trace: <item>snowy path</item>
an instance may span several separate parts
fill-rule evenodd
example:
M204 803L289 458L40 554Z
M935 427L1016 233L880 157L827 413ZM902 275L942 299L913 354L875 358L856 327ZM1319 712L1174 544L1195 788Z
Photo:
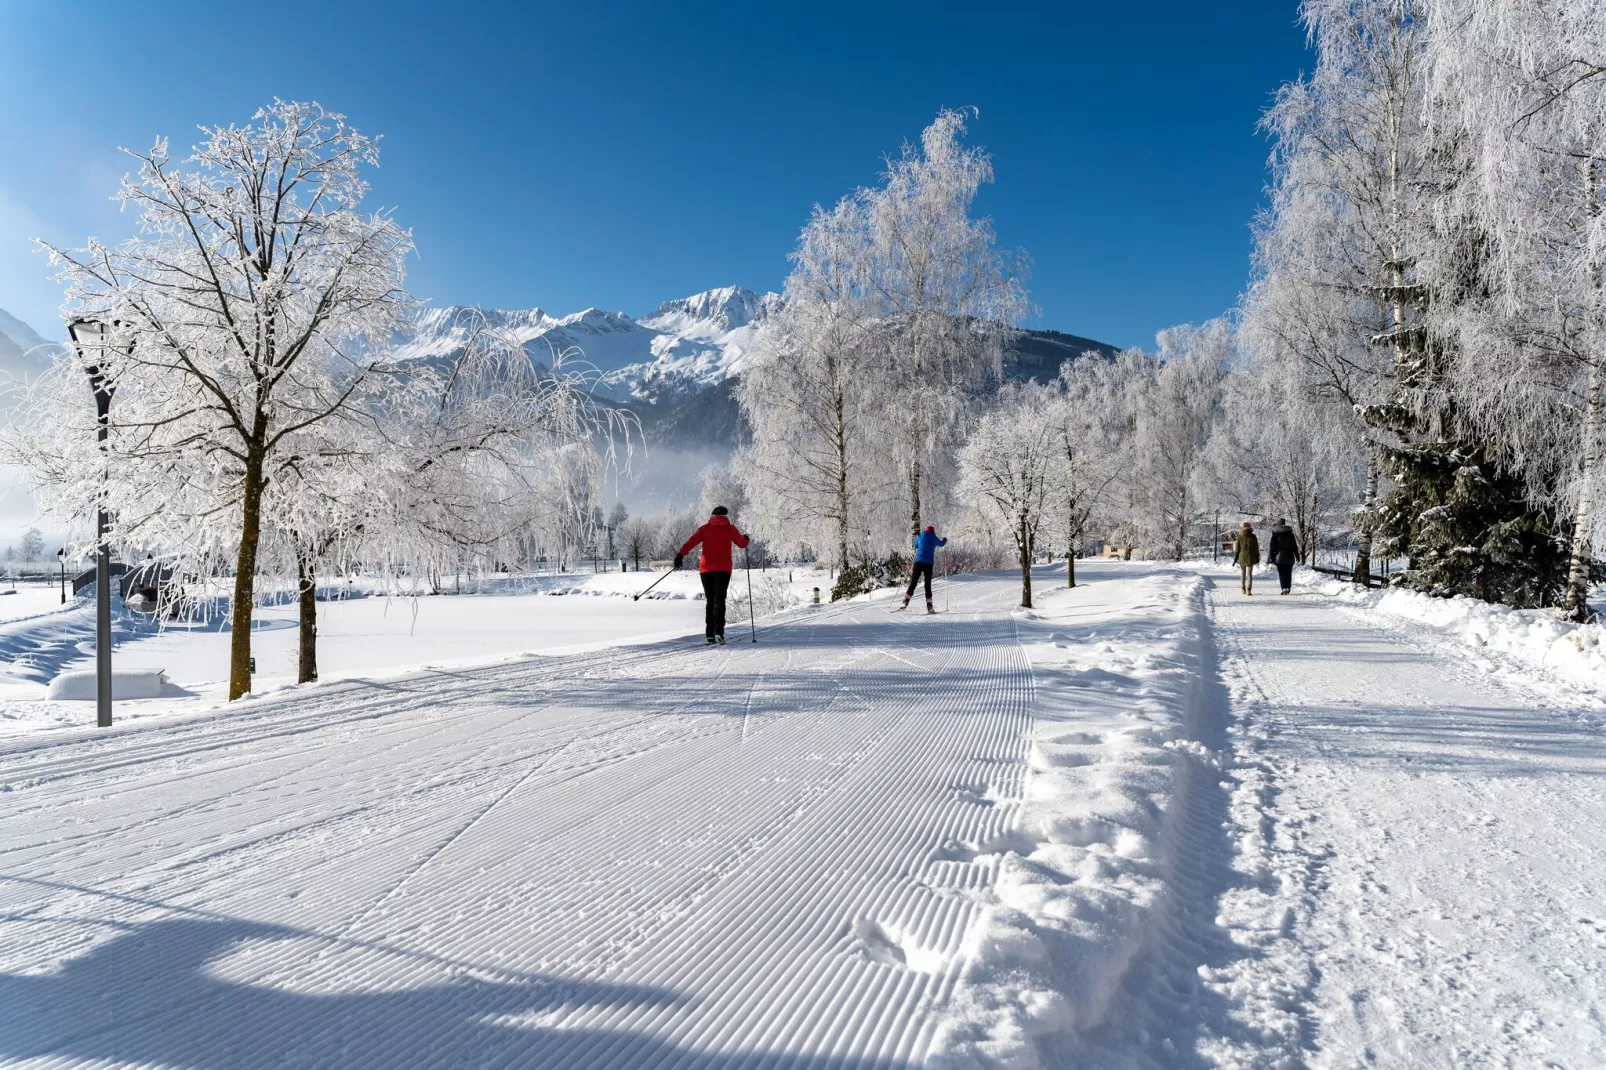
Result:
M1456 652L1401 630L1384 631L1309 595L1243 598L1219 580L1209 596L1223 675L1243 725L1234 816L1245 836L1241 866L1256 885L1225 896L1221 916L1249 954L1214 974L1215 988L1235 1003L1244 1032L1217 1052L1221 1063L1265 1066L1278 1048L1314 1067L1597 1067L1606 1065L1606 745L1597 710L1574 710L1489 678Z
M922 1058L936 1025L927 1009L957 982L960 945L978 907L955 890L988 884L1001 856L951 857L949 844L998 842L1012 829L1026 768L1034 681L1008 607L1019 588L1006 579L956 585L950 615L889 617L886 603L827 609L782 626L758 644L694 650L680 643L377 682L342 683L216 715L74 739L12 739L0 745L0 1061L31 1066L103 1064L221 1067L282 1065L889 1066Z

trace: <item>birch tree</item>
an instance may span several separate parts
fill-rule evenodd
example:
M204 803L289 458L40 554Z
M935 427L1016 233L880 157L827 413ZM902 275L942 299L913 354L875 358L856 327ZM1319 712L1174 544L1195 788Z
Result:
M156 533L195 560L233 554L234 575L229 696L237 699L251 687L251 621L264 523L263 507L275 466L303 431L343 418L370 382L376 357L365 355L364 343L382 343L403 326L412 301L401 285L411 237L388 217L359 211L367 186L360 171L378 162L378 144L318 105L275 101L244 127L213 127L188 158L175 162L164 138L136 158L139 168L121 184L121 201L138 212L139 234L118 245L49 250L69 285L65 314L118 324L111 345L90 356L116 388L107 451L96 451L79 403L43 413L33 441L59 448L59 464L46 465L47 495L58 512L81 515L103 500L118 516L118 536L150 539ZM116 478L101 480L102 459Z
M1127 355L1124 379L1131 408L1131 451L1127 476L1128 504L1135 527L1146 546L1173 559L1182 560L1188 548L1191 531L1201 512L1199 488L1204 455L1219 409L1221 388L1232 349L1232 334L1225 321L1217 319L1200 326L1184 325L1159 332L1159 356L1152 361Z
M1460 371L1475 410L1493 428L1523 445L1531 492L1556 500L1571 513L1571 540L1563 608L1577 620L1586 617L1606 476L1606 289L1606 189L1606 7L1597 0L1432 0L1430 21L1435 97L1455 125L1471 139L1472 182L1462 205L1487 237L1495 315L1465 320L1474 329ZM1554 420L1557 411L1574 413L1571 420ZM1553 433L1571 425L1567 438Z
M1049 396L1042 415L1051 433L1055 469L1053 501L1049 513L1065 543L1067 587L1076 587L1076 562L1083 540L1097 517L1108 512L1112 505L1111 492L1126 469L1127 425L1121 410L1121 392L1115 381L1115 365L1092 352L1063 366L1055 389Z
M757 527L767 540L800 539L831 547L830 563L847 568L856 521L862 521L879 498L878 444L884 441L886 386L874 349L881 337L866 294L869 234L864 199L854 194L828 210L817 206L800 236L785 289L785 305L737 382L737 397L753 437L734 463L755 503Z
M965 392L1000 374L1003 343L1028 310L1023 281L1025 257L998 251L991 221L970 214L980 185L994 180L990 155L959 143L965 130L964 113L945 109L923 133L919 147L906 143L899 157L888 161L881 186L866 193L873 257L869 278L878 314L894 332L886 353L887 409L883 414L896 434L897 456L905 479L910 535L920 532L927 485L933 466L945 463L956 443Z
M1039 531L1055 501L1059 451L1049 409L1055 400L1051 392L1036 386L1004 389L995 407L981 416L960 453L959 497L990 515L1010 532L1017 552L1022 588L1021 607L1032 608L1032 565Z
M1385 443L1396 442L1420 406L1420 397L1398 397L1401 383L1422 382L1425 290L1417 271L1424 253L1420 240L1436 175L1427 131L1422 61L1424 30L1416 0L1306 0L1300 11L1319 59L1312 75L1283 89L1261 125L1275 138L1273 202L1257 228L1256 278L1246 304L1246 332L1299 357L1314 388L1349 404L1362 421L1369 450L1367 476L1357 520L1359 542L1355 573L1358 582L1369 583Z
M1224 382L1221 411L1206 448L1206 463L1214 497L1241 513L1288 517L1308 562L1313 559L1322 526L1356 503L1359 482L1365 479L1364 453L1354 449L1355 423L1350 409L1301 394L1306 385L1284 361L1257 355L1237 364Z

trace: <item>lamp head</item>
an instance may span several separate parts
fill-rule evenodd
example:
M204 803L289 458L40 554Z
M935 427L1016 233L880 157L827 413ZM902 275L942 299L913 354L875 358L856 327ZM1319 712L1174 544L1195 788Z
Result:
M103 343L108 332L108 325L100 320L79 318L70 321L67 328L72 341L81 351L86 347L98 347Z

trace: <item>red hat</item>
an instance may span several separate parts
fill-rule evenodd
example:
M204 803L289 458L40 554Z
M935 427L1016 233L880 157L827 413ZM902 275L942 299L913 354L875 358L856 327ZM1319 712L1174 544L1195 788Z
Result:
M935 531L934 526L929 525L924 529L927 531Z

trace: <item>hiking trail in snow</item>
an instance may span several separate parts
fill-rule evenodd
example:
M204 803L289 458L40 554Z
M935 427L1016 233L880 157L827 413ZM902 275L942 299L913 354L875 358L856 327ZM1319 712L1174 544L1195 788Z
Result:
M1606 1065L1606 747L1598 699L1480 655L1427 629L1380 626L1304 589L1291 596L1242 598L1217 579L1209 598L1224 679L1231 692L1238 763L1231 806L1238 848L1236 885L1221 898L1220 919L1237 952L1206 973L1209 989L1232 1006L1235 1025L1201 1045L1214 1063L1233 1066L1596 1067Z

